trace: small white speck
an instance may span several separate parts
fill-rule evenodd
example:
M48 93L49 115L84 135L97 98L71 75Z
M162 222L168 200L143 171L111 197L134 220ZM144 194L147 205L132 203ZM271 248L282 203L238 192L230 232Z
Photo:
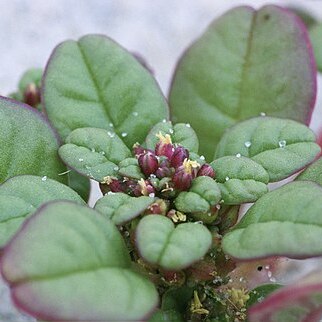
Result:
M266 116L266 113L264 112L262 112L261 111L260 116L264 116L262 117Z
M186 123L185 126L189 128L192 126L188 123Z
M163 119L162 122L165 123L168 121L165 119Z
M267 273L268 278L271 278L272 277L272 273L273 272L269 271Z
M154 174L150 174L150 178L153 179L157 178L156 177L156 175Z
M249 148L251 146L251 142L249 141L247 141L244 143L245 147Z
M197 221L195 222L193 223L195 224L203 224L203 221Z
M47 176L43 176L41 179L42 181L46 181L47 180Z
M169 133L172 134L174 133L174 130L173 129L169 129Z
M216 204L216 206L215 206L217 210L221 209L221 205L220 204Z
M257 301L258 302L262 302L264 299L264 297L262 296L258 298Z
M81 162L83 162L85 160L82 158L77 159Z
M114 127L113 123L109 123L109 126L113 128Z
M128 134L129 133L123 132L121 134L122 137L126 137Z
M268 266L267 264L265 267L266 270L269 270L270 268L269 264Z
M227 175L225 178L225 181L231 180L230 179Z
M114 195L115 193L111 191L110 191L105 195Z
M154 198L155 197L155 193L151 193L150 192L149 197Z
M91 148L91 152L96 152L95 148Z
M58 174L59 176L67 174L72 171L70 170L68 170L64 172Z
M240 152L239 154L238 152L236 155L237 158L240 158L241 156Z
M125 231L124 234L126 237L130 236L130 233L127 231Z
M109 137L113 138L115 135L116 134L109 131L107 133Z
M86 169L90 169L90 166L86 165L85 166Z
M137 116L139 115L138 112L135 111L131 114L136 117Z
M240 282L243 282L244 280L243 276L242 278L241 276L239 279Z
M206 158L202 155L201 154L200 159L204 161L205 159Z
M276 279L273 277L271 277L270 280L271 282L276 283Z
M114 171L118 171L119 169L119 167L117 166L113 168Z
M282 141L278 141L280 142L278 143L280 148L285 148L286 144L286 141L284 140L280 140Z
M253 294L257 294L257 291L253 290L255 291L252 291Z
M104 151L100 151L100 154L104 156L105 154L105 152Z

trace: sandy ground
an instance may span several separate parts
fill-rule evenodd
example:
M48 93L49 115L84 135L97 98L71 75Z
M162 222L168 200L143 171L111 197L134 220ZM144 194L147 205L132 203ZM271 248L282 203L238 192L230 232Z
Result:
M52 49L61 41L71 38L76 39L85 34L92 33L100 33L108 35L130 50L142 54L153 68L157 79L163 91L167 93L172 74L177 60L187 45L200 35L213 19L232 7L241 4L247 4L258 8L264 4L271 3L282 5L302 6L322 21L322 1L271 1L199 0L126 0L29 0L0 0L0 45L1 53L0 94L5 95L14 90L20 76L27 67L44 67ZM0 322L33 320L25 316L18 314L11 304L7 288L0 279ZM318 117L321 113L321 95L317 98L320 103L314 117L313 128L318 129ZM97 198L97 192L92 196L91 203ZM319 77L319 92L322 92L321 86L322 82Z

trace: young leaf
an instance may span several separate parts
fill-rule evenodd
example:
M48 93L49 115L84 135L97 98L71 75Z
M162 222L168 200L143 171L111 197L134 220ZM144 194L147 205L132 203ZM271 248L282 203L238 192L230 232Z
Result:
M296 177L296 180L299 180L304 181L302 180L308 181L312 181L317 183L322 186L322 157L319 158L319 159L314 162L309 166L302 172L301 172L299 176Z
M227 205L235 205L248 202L254 202L260 197L268 191L267 185L269 178L267 171L259 164L246 157L236 156L225 156L214 161L210 164L216 172L216 180L219 184L221 190L222 198Z
M62 199L84 204L84 202L80 196L74 191L68 187L56 181L46 178L28 175L21 175L9 179L0 186L0 248L4 246L7 242L21 226L25 219L35 212L41 205L49 201Z
M258 117L247 120L235 125L226 132L221 139L217 147L216 153L216 157L220 157L239 154L250 158L263 166L268 173L271 182L282 180L299 170L314 160L321 148L315 143L315 136L313 132L304 125L294 121L269 117Z
M78 193L82 198L86 203L89 199L91 187L90 180L87 178L79 174L76 171L72 170L68 173L68 186Z
M187 122L187 124L179 123L173 126L171 122L166 122L162 121L162 122L156 124L151 130L146 138L145 142L148 149L154 150L155 146L159 140L157 135L160 131L163 135L168 134L171 136L172 142L183 146L191 152L198 153L199 145L198 137L195 132Z
M139 166L137 158L126 158L119 163L119 169L118 171L121 176L129 178L138 179L138 180L145 177L143 175Z
M320 72L322 72L322 46L321 42L322 36L322 23L319 24L314 26L310 29L310 37L312 44L316 61L317 66Z
M281 321L294 322L317 322L321 321L322 311L322 293L321 272L316 272L293 284L275 291L259 303L254 305L249 308L248 315L249 322L264 322L268 321L277 322Z
M11 241L6 247L1 262L2 274L11 287L12 296L17 306L38 319L49 320L84 320L88 321L141 320L153 310L158 302L158 295L155 288L151 282L131 269L131 261L121 236L112 222L104 218L98 213L90 208L65 201L59 201L45 205L34 215L27 220L22 229Z
M243 259L248 259L264 257L268 257L272 255L279 255L286 256L290 258L305 258L315 256L320 256L322 252L322 187L312 182L306 181L300 181L287 184L275 190L268 193L262 197L250 208L237 226L230 232L224 236L222 245L225 252L233 257Z
M24 104L16 102L10 99L0 97L0 143L1 147L0 160L0 183L13 176L24 174L29 174L49 177L63 183L67 181L65 177L58 175L66 170L66 168L58 157L58 141L54 132L40 113Z
M252 290L249 294L249 299L246 304L247 306L248 307L261 302L271 293L281 288L283 286L279 284L264 284L262 285L261 285Z
M187 267L204 256L211 245L212 241L212 237L207 228L200 224L190 223L183 223L175 227L172 221L164 216L156 215L148 215L141 220L137 228L136 235L137 246L142 257L150 263L160 265L163 269L179 270Z
M173 309L169 310L160 310L156 311L153 315L148 321L149 322L183 322L185 321L180 313L176 311Z
M184 212L196 214L201 213L207 214L211 209L211 207L215 206L221 199L221 193L218 185L212 178L205 176L201 176L194 179L190 188L188 192L185 191L180 193L174 201L176 206L177 210Z
M114 175L118 169L118 164L124 159L131 156L131 152L118 136L110 132L103 129L93 128L81 128L73 131L66 139L66 144L60 147L59 154L62 159L66 164L80 173L98 181L102 182L105 176Z
M243 6L231 10L216 20L196 42L185 53L179 63L175 73L169 98L172 116L179 122L189 122L195 130L200 140L200 152L208 158L212 157L216 146L225 129L242 120L264 113L268 115L290 118L308 124L310 119L316 96L316 72L311 47L308 42L308 38L306 30L296 17L285 9L270 5L264 7L257 11L249 7Z
M165 100L157 84L149 72L129 53L109 38L99 35L87 35L76 41L68 40L56 47L48 63L44 77L43 95L44 103L49 119L64 140L70 132L81 127L95 127L113 131L123 139L129 148L137 141L142 142L152 126L161 120L168 117L168 108Z
M144 196L138 197L132 197L127 195L123 193L117 193L108 195L106 195L97 201L95 205L95 209L111 220L111 221L117 225L120 225L138 216L145 210L154 202L154 198Z

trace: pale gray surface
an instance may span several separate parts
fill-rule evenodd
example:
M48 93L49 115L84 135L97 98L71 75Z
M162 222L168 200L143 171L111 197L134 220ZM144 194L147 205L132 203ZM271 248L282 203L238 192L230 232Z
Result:
M247 4L258 8L264 4L271 3L282 5L299 5L306 8L322 21L322 2L317 0L307 1L272 1L252 0L248 1L222 0L118 0L112 1L104 0L0 0L0 33L1 55L0 92L3 96L14 90L20 76L27 67L44 67L52 49L61 41L71 38L76 39L87 33L101 33L112 37L129 50L141 53L147 60L152 67L163 91L167 93L174 68L177 60L181 55L183 51L209 24L216 17L231 7L242 4ZM0 321L24 321L25 317L17 315L10 302L7 289L0 280ZM314 116L313 129L319 128L318 116L322 114L320 105ZM91 204L97 197L97 192L91 197ZM321 92L321 78L319 87Z

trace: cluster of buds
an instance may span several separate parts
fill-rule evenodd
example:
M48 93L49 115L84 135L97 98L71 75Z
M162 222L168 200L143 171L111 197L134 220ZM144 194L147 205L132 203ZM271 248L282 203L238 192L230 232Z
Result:
M133 147L133 153L137 159L140 170L145 177L138 180L127 178L120 179L112 177L108 177L106 181L109 191L116 192L123 192L133 196L159 196L163 198L170 198L175 196L178 192L189 190L193 179L199 176L208 176L213 178L215 175L214 171L210 165L206 163L202 165L195 161L189 159L189 151L182 146L173 144L169 134L164 135L158 132L157 136L159 140L156 145L154 150L146 149L137 143Z

